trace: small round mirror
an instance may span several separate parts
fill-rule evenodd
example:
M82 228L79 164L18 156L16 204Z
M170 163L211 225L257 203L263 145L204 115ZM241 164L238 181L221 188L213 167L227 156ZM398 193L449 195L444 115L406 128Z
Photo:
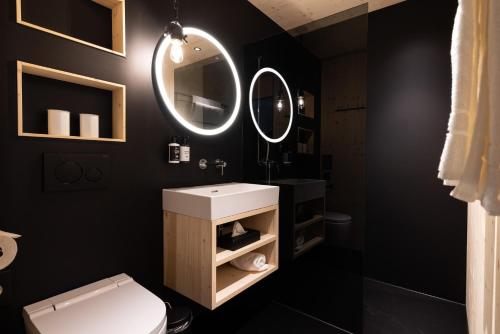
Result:
M280 142L289 134L293 120L293 106L292 99L289 88L280 73L271 68L262 68L256 73L251 82L249 96L249 102L252 119L257 130L262 137L269 142L274 143Z
M235 66L230 56L223 46L212 36L206 32L196 28L184 27L185 42L179 47L177 43L172 43L170 35L166 34L160 40L156 48L153 60L153 80L156 92L164 110L168 110L173 117L189 130L202 135L215 135L227 130L234 122L240 109L241 95L240 80Z

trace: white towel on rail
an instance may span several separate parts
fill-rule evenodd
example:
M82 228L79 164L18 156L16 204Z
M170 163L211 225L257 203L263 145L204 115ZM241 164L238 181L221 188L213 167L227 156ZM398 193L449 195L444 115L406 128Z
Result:
M263 271L268 270L269 266L266 262L266 255L254 252L250 252L239 257L231 261L230 264L237 268L241 270L248 271Z
M497 53L500 49L500 1L484 0L460 0L453 31L451 55L452 63L452 107L445 145L441 158L438 177L447 185L456 186L450 194L454 197L469 202L480 200L482 205L490 215L500 215L500 66L500 57Z

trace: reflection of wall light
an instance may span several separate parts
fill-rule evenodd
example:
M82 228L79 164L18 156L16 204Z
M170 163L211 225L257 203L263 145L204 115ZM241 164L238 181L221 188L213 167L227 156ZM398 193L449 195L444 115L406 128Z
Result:
M278 98L277 103L277 108L278 112L282 112L284 104L283 98L279 97L281 98Z
M222 112L226 109L224 109L222 104L216 101L211 100L203 97L197 96L193 96L192 99L193 104L206 108L213 110L222 111Z
M206 129L198 127L185 120L182 116L176 109L174 103L170 99L167 92L166 85L163 75L165 66L168 66L168 62L164 61L167 50L171 43L170 35L162 37L157 47L153 60L153 80L155 80L157 91L159 92L161 99L170 112L178 122L191 131L201 135L206 135L208 136L220 134L226 130L233 124L237 117L239 112L241 100L241 86L239 76L235 66L229 54L219 41L205 31L191 27L184 27L183 30L186 35L195 35L206 39L219 49L227 61L232 73L234 81L236 93L234 108L232 114L226 122L218 128L210 129Z
M293 120L293 108L292 97L288 86L286 82L279 72L272 68L267 67L259 70L254 76L251 82L249 93L249 104L251 116L254 124L257 130L262 137L267 141L272 143L276 143L280 142L285 139L289 132L291 128ZM288 95L290 110L290 114L289 123L287 128L285 132L281 137L277 138L271 138L266 135L261 129L255 117L252 98L254 87L257 80L262 74L267 72L272 73L276 75L282 82L285 88Z
M199 47L194 47L194 51L195 51L199 52L203 50Z
M300 95L299 97L298 95L298 108L302 110L303 108L304 110L305 104L304 96Z

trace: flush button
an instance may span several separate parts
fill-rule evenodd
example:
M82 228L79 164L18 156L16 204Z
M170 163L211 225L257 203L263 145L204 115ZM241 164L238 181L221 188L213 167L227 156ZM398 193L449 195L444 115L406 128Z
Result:
M90 181L91 182L97 182L101 180L102 178L102 171L98 168L93 167L88 169L85 175L86 180Z
M44 153L44 161L43 165L44 171L44 191L68 191L94 189L103 189L107 188L111 173L110 159L109 155L100 153L98 154L74 154Z
M58 165L55 169L55 175L56 179L62 183L66 184L70 184L78 182L81 178L83 173L83 169L80 164L74 161L65 161Z

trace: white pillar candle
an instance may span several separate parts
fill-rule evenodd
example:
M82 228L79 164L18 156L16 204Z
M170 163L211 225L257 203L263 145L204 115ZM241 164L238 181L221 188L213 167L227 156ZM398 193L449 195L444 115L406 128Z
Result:
M98 115L90 114L80 114L80 137L98 138L99 136L99 117Z
M48 134L56 136L70 136L70 112L68 111L52 109L48 109Z

